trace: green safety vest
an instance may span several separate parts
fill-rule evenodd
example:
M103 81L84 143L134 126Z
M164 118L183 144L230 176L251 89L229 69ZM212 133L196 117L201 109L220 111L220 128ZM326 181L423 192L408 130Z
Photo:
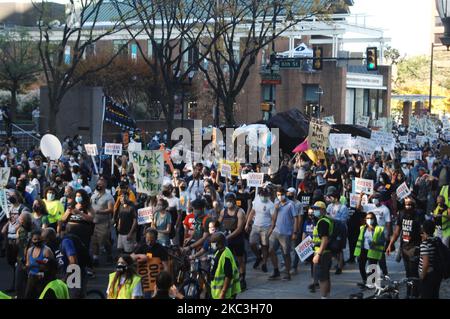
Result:
M334 228L334 224L332 219L327 216L325 216L320 219L319 220L313 230L313 239L314 249L316 252L319 251L321 244L321 239L318 234L318 226L321 221L324 221L328 223L329 229L329 239L333 233ZM329 252L331 251L326 249L324 252Z
M137 275L133 275L132 280L126 280L125 284L119 289L118 288L119 283L120 279L117 280L114 286L112 284L116 273L115 272L109 274L109 284L108 299L132 299L132 295L133 291L137 285L141 282L141 277Z
M225 295L225 299L231 299L235 295L241 292L240 280L239 275L239 271L234 258L233 254L229 248L225 248L218 262L217 268L215 272L213 280L211 282L211 294L213 299L219 299L223 286L224 286L225 276L224 270L225 260L227 257L231 262L232 266L233 274L230 284L227 290ZM215 257L217 256L219 252L216 252Z
M44 297L46 293L49 289L53 290L55 294L57 299L70 299L69 294L68 288L65 282L61 281L63 280L56 279L48 283L42 292L39 298L40 299L44 299Z
M450 219L448 215L448 211L444 211L442 215L442 231L444 236L449 237L450 235ZM450 209L449 194L449 190L448 192L449 187L448 185L444 185L441 190L440 195L444 197L445 201L445 203Z
M384 251L385 238L384 233L384 227L380 226L376 226L374 231L373 238L373 242L375 243L375 247L368 250L367 257L371 259L379 260L382 258ZM354 253L355 258L361 256L361 251L363 246L364 238L364 234L366 230L366 226L361 226L359 236Z
M0 291L0 299L11 299L13 298L8 295Z

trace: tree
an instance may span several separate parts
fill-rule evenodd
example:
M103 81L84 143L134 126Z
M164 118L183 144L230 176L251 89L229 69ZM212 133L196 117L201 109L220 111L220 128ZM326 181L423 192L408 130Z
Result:
M390 46L387 46L384 52L384 56L388 64L395 65L396 65L405 59L404 57L401 57L399 50Z
M4 88L11 93L10 112L12 121L15 121L17 109L17 95L22 90L37 80L37 76L41 70L40 62L36 44L25 31L18 32L7 32L0 36L0 87Z
M130 35L135 39L142 34L148 39L152 53L148 55L139 40L136 42L143 58L152 72L162 79L163 88L161 92L161 108L167 123L168 136L172 133L175 105L175 96L177 92L182 90L183 84L191 77L211 45L205 45L206 50L202 53L198 49L200 40L206 28L211 17L214 2L206 0L129 0L121 1L115 0L114 3L121 21L126 27ZM134 12L135 16L131 19L126 12ZM139 21L139 26L134 25L132 21ZM191 60L185 59L190 56Z
M127 46L128 42L120 46L112 56L100 64L88 69L78 69L88 50L105 37L115 34L123 29L120 22L113 22L112 26L105 31L97 27L97 23L104 1L100 0L70 0L68 7L69 11L66 17L66 21L61 27L58 21L50 21L49 8L47 1L33 4L39 13L39 35L38 48L48 89L49 108L49 129L52 133L56 133L56 118L60 109L60 105L66 93L85 79L88 75L96 73L111 64L115 57Z
M205 29L209 35L201 43L204 48L210 45L209 39L217 39L214 43L210 54L205 57L208 63L199 65L211 88L216 94L222 103L225 116L226 126L234 126L234 105L237 98L251 73L251 69L255 64L259 51L279 37L285 31L315 15L320 15L324 18L337 7L342 5L341 1L326 0L322 1L305 1L243 0L221 0L214 8L214 24ZM273 23L277 21L278 27L274 30Z

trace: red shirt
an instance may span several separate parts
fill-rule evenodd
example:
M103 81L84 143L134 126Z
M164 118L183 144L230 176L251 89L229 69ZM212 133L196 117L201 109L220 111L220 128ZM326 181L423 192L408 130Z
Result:
M183 225L185 225L187 230L187 231L185 234L185 238L191 237L193 235L194 231L194 224L195 218L194 213L189 213L185 218L183 222Z

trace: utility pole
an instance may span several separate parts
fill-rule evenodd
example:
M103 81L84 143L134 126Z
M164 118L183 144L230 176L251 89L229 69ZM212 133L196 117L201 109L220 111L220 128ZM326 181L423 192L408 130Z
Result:
M429 113L431 114L432 109L432 105L433 79L433 75L434 57L434 43L431 43L431 57L430 76L430 80L429 105Z

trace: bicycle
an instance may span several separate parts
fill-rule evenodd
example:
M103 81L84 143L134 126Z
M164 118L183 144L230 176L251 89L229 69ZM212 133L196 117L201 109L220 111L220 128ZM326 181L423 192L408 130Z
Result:
M210 260L209 256L204 258L199 258L189 259L190 264L189 271L185 272L184 277L188 277L182 281L182 283L179 288L182 292L183 291L186 299L209 299L211 296L210 278L210 274L209 269L202 268L202 262L205 262L206 264L210 264Z
M408 291L413 291L417 284L419 279L414 277L406 278L400 281L395 281L391 280L389 276L385 276L381 279L387 281L387 283L384 287L380 286L371 287L367 285L365 286L370 289L375 289L374 293L368 296L364 296L364 292L349 295L349 299L415 299L416 297L412 296ZM403 296L401 288L407 287L407 292L405 298L399 298Z

